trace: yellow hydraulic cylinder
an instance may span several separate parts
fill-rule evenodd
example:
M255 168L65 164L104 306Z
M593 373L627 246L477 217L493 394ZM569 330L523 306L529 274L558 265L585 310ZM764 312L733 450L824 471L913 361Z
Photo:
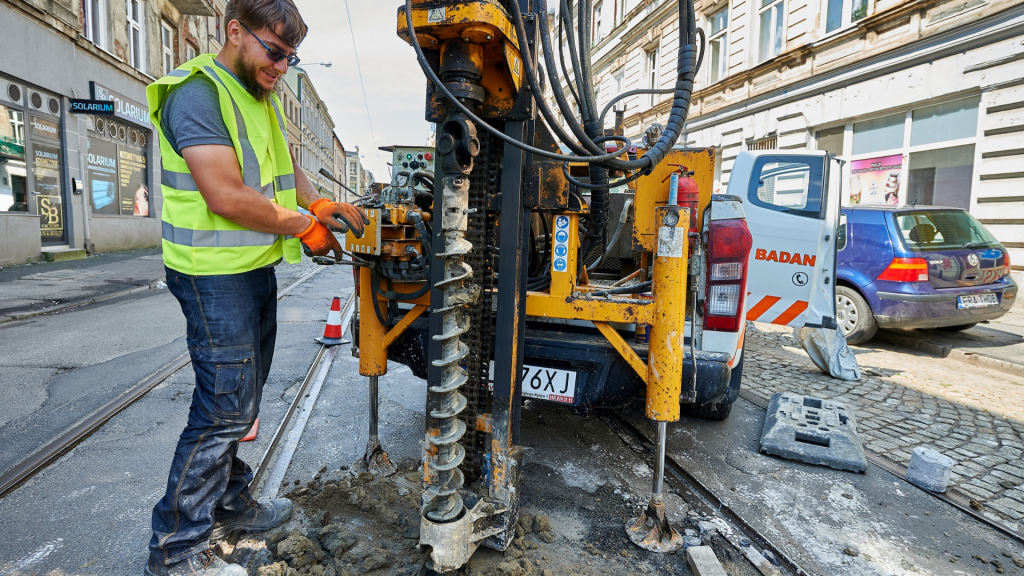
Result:
M679 420L684 356L685 315L687 291L689 209L670 205L656 208L656 220L658 227L655 259L653 267L652 288L655 309L649 342L646 407L646 415L653 420L664 422Z
M364 376L380 376L386 374L387 362L387 352L384 342L387 330L385 326L381 324L373 307L375 303L376 295L371 282L371 274L369 268L360 268L359 327L359 346L360 374Z

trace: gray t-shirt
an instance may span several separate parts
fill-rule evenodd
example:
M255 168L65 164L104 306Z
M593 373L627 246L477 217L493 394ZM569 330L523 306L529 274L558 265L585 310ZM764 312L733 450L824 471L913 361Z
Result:
M195 74L170 91L162 110L162 124L167 140L176 153L181 154L181 149L191 146L212 144L234 146L221 114L218 91L212 80L204 74ZM223 70L232 73L219 62L215 62Z

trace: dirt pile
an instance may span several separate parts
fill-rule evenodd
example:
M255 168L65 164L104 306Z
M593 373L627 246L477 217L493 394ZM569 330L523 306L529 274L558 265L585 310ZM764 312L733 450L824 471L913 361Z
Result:
M289 496L296 504L296 513L287 526L264 536L266 552L257 558L254 576L417 576L431 574L425 570L430 550L419 546L419 525L420 477L415 465L409 463L395 477L379 479L368 473L343 472L335 479L325 472L304 486L294 486ZM582 507L583 500L571 497L548 508L522 510L511 545L503 553L482 546L454 576L563 576L689 573L683 554L665 556L644 552L628 542L622 528L624 520L634 512L625 503L616 503L598 512ZM574 515L586 516L591 527L581 538L555 527ZM700 516L680 522L696 537ZM728 546L722 538L700 531L706 542L716 540L716 549ZM742 561L739 555L734 559L720 556L725 562ZM748 574L742 568L736 574Z

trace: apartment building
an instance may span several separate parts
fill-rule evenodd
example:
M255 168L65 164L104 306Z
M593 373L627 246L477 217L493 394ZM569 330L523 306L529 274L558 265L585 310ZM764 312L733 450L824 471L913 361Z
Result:
M145 94L147 84L208 47L208 17L216 15L208 0L50 0L43 2L0 0L0 95L0 265L78 253L87 248L101 251L160 245L161 215L159 146L150 121ZM100 116L72 113L69 98L113 101L114 116Z
M1014 270L1024 270L1024 69L1024 4L1011 0L697 0L698 23L707 35L707 46L681 143L717 149L715 187L725 192L734 160L742 149L826 150L846 161L842 177L845 204L903 204L955 206L968 209L1009 248ZM666 0L599 0L594 2L593 70L599 109L618 93L637 88L668 88L674 84L678 41L677 3ZM672 96L637 96L622 102L625 134L637 141L651 123L666 123ZM897 193L885 193L885 185L895 180Z
M339 182L346 182L346 176L345 171L347 163L347 155L344 147L336 133L333 134L334 152L334 167L332 173ZM335 201L350 201L348 197L348 192L338 184L334 182L333 187L335 191Z
M374 181L373 174L365 170L361 162L359 146L355 146L353 151L346 151L347 161L347 186L360 194L365 194L369 187Z

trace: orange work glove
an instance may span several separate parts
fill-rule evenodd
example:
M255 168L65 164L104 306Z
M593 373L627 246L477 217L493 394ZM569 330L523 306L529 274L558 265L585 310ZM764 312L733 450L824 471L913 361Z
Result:
M341 246L332 231L311 216L309 216L311 223L309 227L300 234L295 235L302 243L305 254L310 257L315 256L328 256L333 250L335 260L341 260L343 252Z
M359 208L347 203L332 202L325 198L320 198L309 205L308 209L317 219L321 223L336 231L344 233L350 230L356 238L362 238L365 226L371 222Z

